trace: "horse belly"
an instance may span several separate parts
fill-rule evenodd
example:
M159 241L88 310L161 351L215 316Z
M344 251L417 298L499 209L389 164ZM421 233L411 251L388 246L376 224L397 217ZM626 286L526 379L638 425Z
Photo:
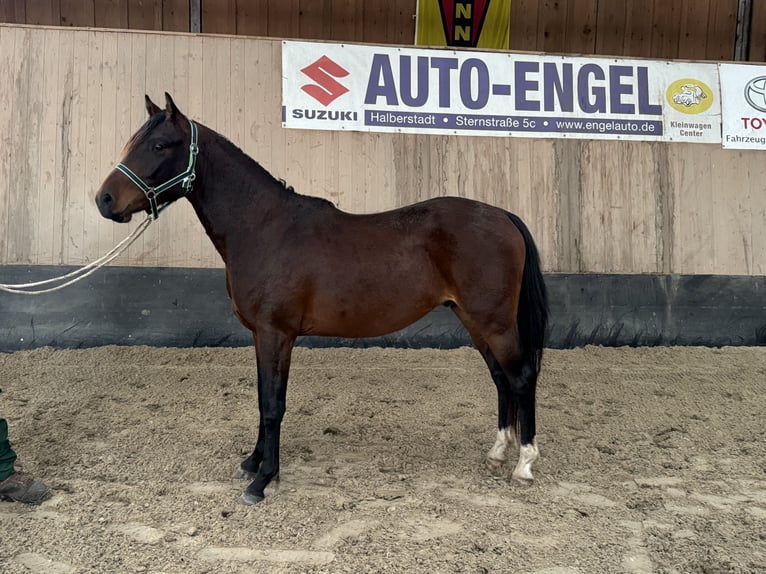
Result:
M381 336L406 327L421 318L444 300L440 290L427 288L419 282L411 280L391 281L384 281L334 293L318 294L303 324L306 334L355 338Z

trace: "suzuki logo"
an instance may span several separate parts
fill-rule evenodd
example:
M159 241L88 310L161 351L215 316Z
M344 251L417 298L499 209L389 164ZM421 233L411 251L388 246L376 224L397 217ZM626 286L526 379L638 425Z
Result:
M349 76L349 72L326 56L322 56L321 58L301 70L306 75L317 84L315 85L309 84L301 86L302 90L325 106L350 90L334 79Z

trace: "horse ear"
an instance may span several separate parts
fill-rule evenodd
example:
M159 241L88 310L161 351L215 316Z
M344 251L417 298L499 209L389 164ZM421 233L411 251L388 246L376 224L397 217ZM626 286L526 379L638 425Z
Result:
M166 107L165 111L168 118L172 119L178 116L182 115L173 101L171 96L165 91Z
M145 95L145 104L147 112L150 117L161 111L161 109L155 104L152 101L148 95Z

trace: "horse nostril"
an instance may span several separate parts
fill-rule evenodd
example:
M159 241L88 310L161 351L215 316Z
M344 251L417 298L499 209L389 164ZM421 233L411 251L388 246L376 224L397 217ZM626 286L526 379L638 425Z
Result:
M107 192L106 192L102 194L101 201L104 206L110 205L113 199L111 195Z

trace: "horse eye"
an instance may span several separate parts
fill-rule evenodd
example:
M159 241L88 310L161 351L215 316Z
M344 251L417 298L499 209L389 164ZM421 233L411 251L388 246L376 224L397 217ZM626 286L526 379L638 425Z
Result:
M163 150L166 146L162 143L156 143L153 148L154 151L158 152Z

